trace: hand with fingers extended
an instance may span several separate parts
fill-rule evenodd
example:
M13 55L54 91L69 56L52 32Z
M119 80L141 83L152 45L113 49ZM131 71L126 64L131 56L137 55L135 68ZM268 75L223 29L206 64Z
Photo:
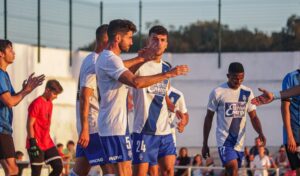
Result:
M88 130L82 130L79 136L78 144L79 144L84 148L86 148L88 146L90 138Z
M210 151L208 146L207 145L203 145L202 150L202 155L205 160L207 158L210 157Z
M44 74L35 77L33 72L28 78L28 79L23 82L23 91L27 92L28 93L29 93L37 87L41 85L42 85L42 84L45 79L45 75L42 75Z
M38 146L37 145L36 139L34 138L30 138L29 140L30 146L29 151L28 151L30 156L34 158L38 158L40 154L40 150Z
M138 51L138 56L140 57L144 57L142 58L146 59L146 61L150 61L155 59L156 53L158 49L158 47L156 43L153 43L148 46Z
M189 71L189 67L186 65L179 65L175 67L168 72L171 74L171 77L175 77L181 75L186 75Z
M259 88L259 92L260 91L264 94L259 95L259 96L252 99L251 102L253 104L258 106L261 105L270 103L274 100L274 96L273 93L261 88Z

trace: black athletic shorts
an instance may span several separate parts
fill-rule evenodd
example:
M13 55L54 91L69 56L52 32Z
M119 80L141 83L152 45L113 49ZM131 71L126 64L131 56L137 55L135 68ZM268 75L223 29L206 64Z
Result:
M296 169L300 168L300 153L298 152L293 153L289 151L288 150L287 144L286 146L285 144L286 151L290 164L290 165L292 169L292 170L296 170ZM300 146L298 145L297 145L298 147Z
M55 146L45 151L40 151L40 153L38 157L31 157L29 154L30 160L31 165L37 165L35 166L42 165L45 163L48 164L49 162L57 159L61 159L61 157L58 152L57 148Z
M8 134L0 134L0 159L14 158L15 156L15 149L13 140L12 135Z

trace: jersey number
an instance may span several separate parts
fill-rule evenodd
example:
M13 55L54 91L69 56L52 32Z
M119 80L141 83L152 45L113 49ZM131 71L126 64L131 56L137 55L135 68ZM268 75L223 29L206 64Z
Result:
M140 151L145 152L146 150L146 146L144 142L144 140L140 140L142 141L137 141L137 147L136 152L142 152Z
M125 136L126 144L127 149L131 149L130 137L129 139L128 135L126 138Z

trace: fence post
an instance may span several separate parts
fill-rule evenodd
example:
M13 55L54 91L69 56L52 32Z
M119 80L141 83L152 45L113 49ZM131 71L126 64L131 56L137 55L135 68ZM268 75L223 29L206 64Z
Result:
M69 0L69 65L72 66L72 0Z
M4 0L4 39L7 39L7 0Z
M40 29L41 22L41 18L40 17L41 13L40 9L41 7L40 0L37 0L37 4L38 2L37 7L37 48L38 46L37 50L38 62L39 64L41 60L40 57L40 44L41 46L40 41L41 41L40 37L41 29L40 31L41 27Z

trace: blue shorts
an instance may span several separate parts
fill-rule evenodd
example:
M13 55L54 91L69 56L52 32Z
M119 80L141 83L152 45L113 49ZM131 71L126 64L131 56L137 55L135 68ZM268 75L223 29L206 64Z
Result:
M164 135L150 135L138 133L134 133L132 134L133 144L133 164L148 163L149 163L150 166L157 165L157 163L158 159L169 155L176 155L176 149L172 134Z
M244 152L237 151L232 147L228 147L222 146L224 147L218 147L219 155L223 165L224 167L228 162L236 159L238 161L238 165L239 169L241 167L241 163L244 155Z
M76 152L76 156L77 158L82 157L84 157L88 159L90 165L93 166L98 165L102 165L106 164L107 160L107 158L104 151L104 148L101 141L98 133L93 133L95 134L90 134L90 140L88 146L85 148L84 148L79 144L77 145Z
M108 158L108 163L114 164L115 163L126 161L128 161L132 159L131 142L130 137L127 135L123 135L125 136L100 136L100 138L103 144L105 153Z

